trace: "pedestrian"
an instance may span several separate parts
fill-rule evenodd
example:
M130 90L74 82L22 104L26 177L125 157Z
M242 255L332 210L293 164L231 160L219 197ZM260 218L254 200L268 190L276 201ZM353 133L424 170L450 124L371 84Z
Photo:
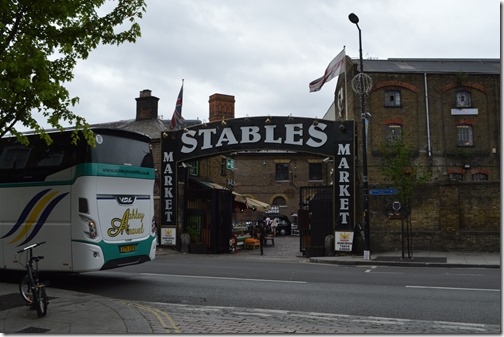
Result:
M273 236L275 237L276 235L276 230L278 226L279 222L279 218L274 218L274 219L271 223L271 227Z
M264 218L264 220L266 227L269 227L271 223L271 220L269 216L267 214Z
M260 249L261 255L263 255L263 249L265 234L265 225L263 221L260 221L258 225L259 229L259 233Z

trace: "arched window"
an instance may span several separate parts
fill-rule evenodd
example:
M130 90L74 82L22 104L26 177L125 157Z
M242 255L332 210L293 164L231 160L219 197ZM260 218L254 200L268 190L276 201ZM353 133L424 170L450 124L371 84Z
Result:
M398 124L386 124L385 129L386 127L385 134L387 143L388 142L389 142L400 139L402 134L402 125Z
M286 206L286 202L285 198L281 196L278 196L274 198L272 204L274 206Z
M449 175L449 179L451 180L458 181L463 181L463 174L459 173L450 173Z
M487 181L488 179L488 175L484 173L474 173L476 174L472 174L472 181Z

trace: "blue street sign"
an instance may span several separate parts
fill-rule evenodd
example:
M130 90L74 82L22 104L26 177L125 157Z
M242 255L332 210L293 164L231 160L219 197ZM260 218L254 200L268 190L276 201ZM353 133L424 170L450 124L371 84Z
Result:
M370 195L393 195L398 194L398 190L395 188L389 188L385 189L372 189L369 191Z

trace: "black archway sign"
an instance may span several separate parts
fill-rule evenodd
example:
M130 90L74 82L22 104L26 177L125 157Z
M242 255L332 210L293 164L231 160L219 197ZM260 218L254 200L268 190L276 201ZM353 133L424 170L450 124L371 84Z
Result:
M184 161L236 151L255 150L272 150L277 149L326 155L334 158L335 181L334 182L335 230L353 230L355 214L355 138L353 121L336 121L316 120L309 118L268 116L264 117L241 118L209 123L162 134L161 214L161 230L168 229L182 228L183 217L179 213L177 200L178 168Z

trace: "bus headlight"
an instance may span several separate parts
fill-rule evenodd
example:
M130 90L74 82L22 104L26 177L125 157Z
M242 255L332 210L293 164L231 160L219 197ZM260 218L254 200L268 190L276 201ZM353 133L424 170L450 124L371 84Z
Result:
M95 239L98 235L96 225L94 221L89 219L87 223L88 227L88 231L84 231L84 233L88 238Z

